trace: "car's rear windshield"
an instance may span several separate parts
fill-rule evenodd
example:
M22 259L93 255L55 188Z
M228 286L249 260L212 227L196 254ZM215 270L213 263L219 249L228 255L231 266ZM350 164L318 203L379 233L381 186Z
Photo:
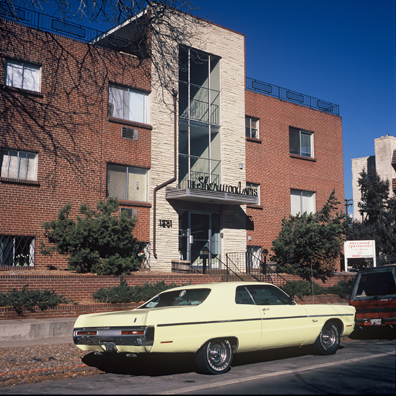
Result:
M176 306L185 306L189 305L196 306L202 303L206 299L209 294L211 290L207 288L199 288L195 289L185 289L181 290L164 292L155 297L144 304L138 309L149 308L154 308Z
M358 284L355 297L368 297L377 296L396 295L396 289L395 280L391 271L387 271L385 272L369 273L365 274L361 273L359 284Z

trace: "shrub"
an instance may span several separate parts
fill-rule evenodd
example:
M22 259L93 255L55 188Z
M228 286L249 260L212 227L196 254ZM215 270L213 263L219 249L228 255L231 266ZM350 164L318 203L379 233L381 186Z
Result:
M272 250L275 254L270 258L277 263L277 271L299 276L303 279L309 281L313 278L320 279L324 282L328 278L333 276L336 269L336 265L343 245L344 237L344 224L345 215L336 211L340 203L335 196L335 190L333 190L322 209L314 213L309 213L305 212L294 216L290 215L288 219L284 218L282 221L282 227L280 233L272 243Z
M319 285L317 284L302 280L297 280L299 281L291 281L285 284L283 288L283 289L287 294L297 296L300 298L305 295L311 295L312 293L312 286L313 288L313 293L314 295L323 294L322 291L323 288Z
M36 290L28 290L28 286L27 284L20 290L13 289L5 293L0 294L0 306L13 308L18 315L22 315L23 309L34 311L35 306L39 308L43 311L49 308L53 308L60 304L77 304L77 303L64 297L63 295L59 296L52 290L45 289L44 291Z
M326 288L327 293L325 294L338 294L340 298L344 298L350 295L354 282L353 278L347 281L340 281L337 285Z
M150 283L146 283L142 286L137 285L135 286L128 286L125 278L121 274L120 285L105 289L103 287L93 294L93 298L98 302L115 304L116 303L125 303L146 301L153 297L157 294L166 290L178 286L174 283L169 285L165 285L165 281L157 282L153 285Z
M139 244L136 238L133 238L132 232L135 226L135 220L128 217L125 211L119 214L119 204L117 198L111 197L104 201L99 201L96 210L91 209L88 205L80 205L80 212L82 216L78 216L76 221L71 218L72 205L69 203L59 211L57 220L42 223L50 246L46 246L42 241L39 251L44 255L52 255L54 251L67 256L69 270L76 271L80 273L91 272L101 275L118 275L124 272L129 272L137 269L139 265Z
M289 282L282 288L287 294L297 296L301 298L305 295L312 295L312 286L314 295L332 294L337 294L340 298L344 298L349 295L352 289L353 284L354 280L340 281L337 285L326 287L321 286L315 283L308 282L308 281L299 280Z

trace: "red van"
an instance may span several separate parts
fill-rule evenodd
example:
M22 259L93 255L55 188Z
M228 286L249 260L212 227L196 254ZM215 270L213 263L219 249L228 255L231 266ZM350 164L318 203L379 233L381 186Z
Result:
M351 293L349 300L349 304L355 307L356 311L355 323L355 327L372 326L388 326L392 327L396 326L396 265L386 265L388 266L374 267L360 270L357 274Z

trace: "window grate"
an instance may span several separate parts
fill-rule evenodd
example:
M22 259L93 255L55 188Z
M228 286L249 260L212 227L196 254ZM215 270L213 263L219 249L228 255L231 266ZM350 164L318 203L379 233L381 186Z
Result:
M35 237L29 236L18 236L0 235L0 267L30 267L34 266Z

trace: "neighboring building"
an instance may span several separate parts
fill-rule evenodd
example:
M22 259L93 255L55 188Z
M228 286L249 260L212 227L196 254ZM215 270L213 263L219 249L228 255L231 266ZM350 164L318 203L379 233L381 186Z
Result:
M7 53L0 65L0 78L4 78L0 107L2 113L0 143L2 154L0 186L0 266L15 266L19 255L29 256L29 263L38 269L50 265L66 268L64 257L47 258L39 254L38 245L44 238L41 222L55 219L60 208L70 201L76 210L82 202L94 206L99 199L117 195L122 207L138 218L134 235L146 246L147 264L152 270L171 271L173 261L186 260L194 266L201 266L205 248L209 249L208 266L220 267L232 254L250 252L260 257L262 248L270 250L272 242L280 231L282 218L299 212L320 210L334 188L339 201L344 202L342 146L342 124L335 105L311 97L306 105L306 96L288 90L274 94L277 87L255 81L246 90L245 63L245 35L210 23L195 23L196 18L183 14L183 22L190 17L190 25L194 32L189 41L175 48L179 58L170 70L171 89L163 91L159 89L162 76L148 58L139 63L137 57L108 46L130 33L130 20L90 44L57 35L53 36L12 22L7 22L18 37L29 37L34 43L28 52L22 40L9 39ZM64 53L41 51L43 40L50 49L52 37L61 42ZM40 113L38 124L27 116L32 111ZM177 113L173 111L176 97ZM57 64L52 55L59 56Z
M374 156L370 156L352 159L352 178L353 200L354 207L353 214L354 219L361 221L361 216L359 212L358 204L361 200L361 194L358 182L361 173L364 169L368 174L373 170L375 170L382 180L389 180L390 196L394 196L396 189L396 137L387 135L374 140Z

